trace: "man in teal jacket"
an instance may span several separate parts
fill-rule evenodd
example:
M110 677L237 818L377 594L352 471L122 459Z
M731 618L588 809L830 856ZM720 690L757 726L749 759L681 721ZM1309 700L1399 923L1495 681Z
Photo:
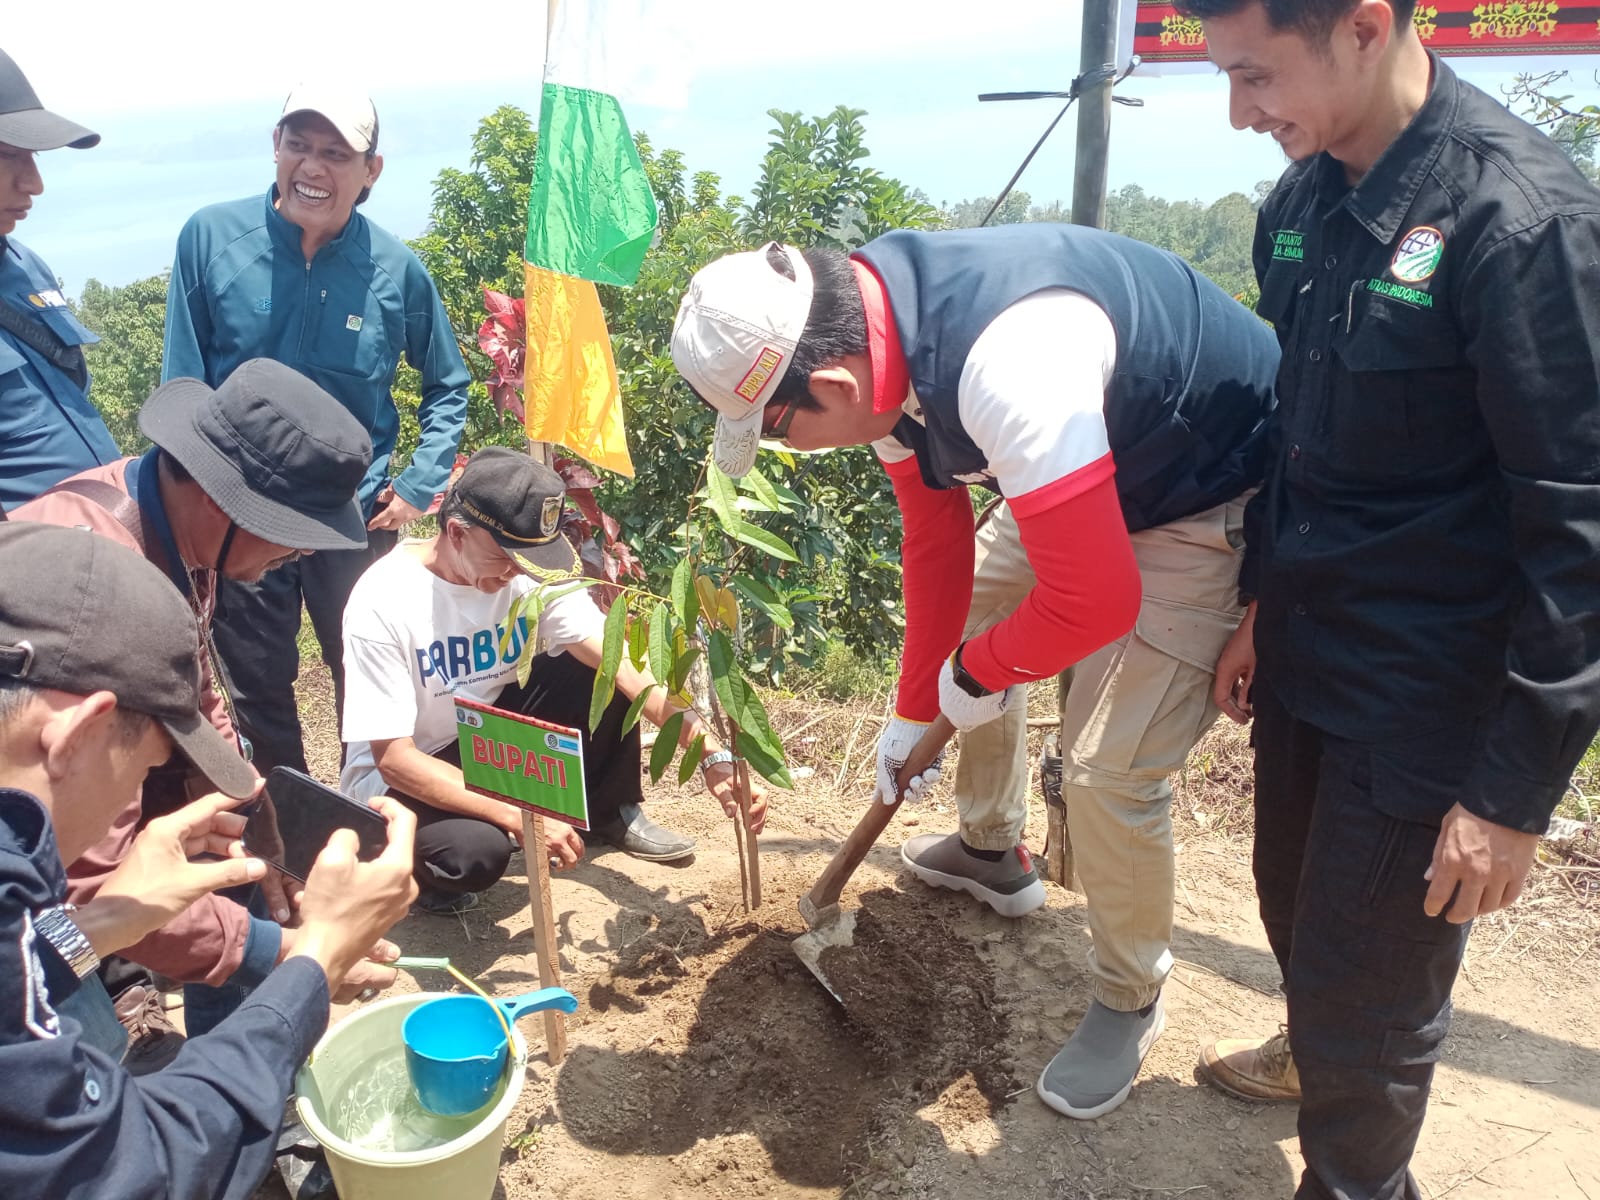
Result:
M298 662L296 644L302 601L311 618L343 711L342 616L351 588L372 560L393 546L397 530L426 511L446 487L465 420L469 375L436 289L422 264L404 244L356 212L382 171L377 117L370 99L333 88L301 85L290 95L273 136L277 179L266 195L206 207L191 217L180 234L169 290L163 378L193 376L216 388L245 359L274 358L313 379L351 411L370 434L374 457L359 494L370 524L368 549L323 553L281 566L253 585L227 582L220 588L214 630L241 731L255 748L254 761L263 774L276 764L306 769L294 688ZM391 480L389 468L400 420L391 391L401 355L421 374L420 440L408 466Z

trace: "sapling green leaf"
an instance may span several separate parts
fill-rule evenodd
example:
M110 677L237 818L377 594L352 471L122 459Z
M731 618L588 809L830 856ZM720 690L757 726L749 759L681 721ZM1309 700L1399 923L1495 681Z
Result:
M607 615L604 628L601 662L596 674L591 699L589 726L591 733L596 730L614 694L617 671L622 658L627 607L624 597L617 597Z
M685 715L681 710L673 713L661 727L651 751L650 762L650 772L652 783L659 782L676 751Z
M694 739L689 748L685 751L679 766L678 781L680 785L686 784L697 769L704 755L704 746L705 734L700 734Z

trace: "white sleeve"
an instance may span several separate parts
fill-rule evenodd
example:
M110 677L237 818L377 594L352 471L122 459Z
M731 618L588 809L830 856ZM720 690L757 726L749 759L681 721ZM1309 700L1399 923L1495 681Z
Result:
M1109 446L1104 414L1104 394L1115 367L1116 338L1110 319L1100 307L1081 293L1056 288L1034 293L1003 310L978 337L969 354L958 385L958 410L962 425L983 453L1002 493L1013 503L1036 492L1036 502L1059 503L1103 478Z
M540 616L538 632L539 641L552 656L562 653L566 645L594 638L603 638L605 619L591 597L592 588L585 588L556 599L545 607Z
M393 642L370 639L347 631L344 637L345 692L341 736L346 743L365 742L411 736L415 733L418 716L411 664L406 661L405 651Z
M892 433L872 442L871 447L881 462L887 465L901 462L914 457L914 452L897 438Z

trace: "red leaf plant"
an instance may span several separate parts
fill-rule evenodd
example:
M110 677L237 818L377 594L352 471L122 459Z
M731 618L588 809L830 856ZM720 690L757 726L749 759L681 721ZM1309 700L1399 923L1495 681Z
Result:
M525 414L522 396L526 353L526 325L524 300L484 287L484 300L487 316L477 331L479 348L490 358L494 368L487 382L491 399L499 413L511 412L520 420Z

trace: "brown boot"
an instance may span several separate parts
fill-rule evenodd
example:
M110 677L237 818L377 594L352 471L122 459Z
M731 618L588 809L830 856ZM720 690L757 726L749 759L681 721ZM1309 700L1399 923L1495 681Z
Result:
M133 1075L146 1075L162 1069L174 1059L186 1040L167 1016L161 1002L161 993L154 988L142 985L133 985L120 992L114 1002L114 1009L120 1022L128 1032L129 1042L123 1057L123 1066Z
M1241 1099L1264 1102L1298 1102L1301 1097L1299 1077L1291 1053L1286 1027L1281 1026L1278 1033L1264 1040L1231 1039L1219 1041L1201 1051L1199 1070L1204 1078L1218 1088Z

